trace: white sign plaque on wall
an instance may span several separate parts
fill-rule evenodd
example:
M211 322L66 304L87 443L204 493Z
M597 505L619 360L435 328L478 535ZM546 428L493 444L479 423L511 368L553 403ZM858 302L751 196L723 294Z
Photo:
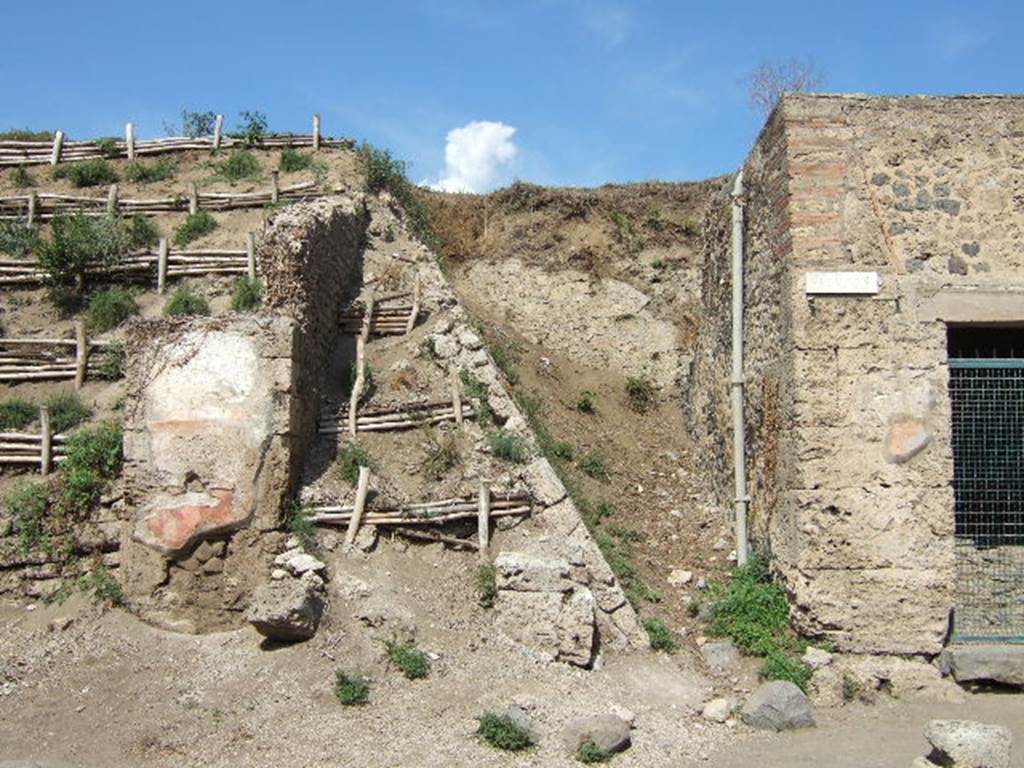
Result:
M880 281L879 272L849 272L838 271L834 272L806 272L805 277L805 290L807 295L873 295L879 292Z

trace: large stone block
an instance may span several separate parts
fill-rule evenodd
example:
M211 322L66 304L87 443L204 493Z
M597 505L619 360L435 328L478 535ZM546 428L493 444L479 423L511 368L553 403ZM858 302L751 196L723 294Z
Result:
M1014 645L968 645L945 648L941 656L941 666L944 673L951 675L959 683L980 682L992 682L1024 688L1024 646Z

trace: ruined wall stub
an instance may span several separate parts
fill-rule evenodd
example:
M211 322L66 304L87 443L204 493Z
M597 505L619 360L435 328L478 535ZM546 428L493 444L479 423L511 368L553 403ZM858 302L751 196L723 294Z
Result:
M784 97L745 165L749 184L747 235L748 408L755 540L769 549L795 600L797 621L805 631L827 637L847 651L936 654L945 640L954 591L952 461L946 342L947 322L1024 322L1024 196L1024 99L1003 97L887 98L794 94ZM875 296L807 296L803 285L806 271L878 271L882 286ZM729 321L715 305L716 316L704 337L704 389L715 383L722 398L728 391L712 363L729 350L711 350L712 331ZM766 396L779 386L778 418L769 420ZM709 248L712 259L727 259L728 243Z

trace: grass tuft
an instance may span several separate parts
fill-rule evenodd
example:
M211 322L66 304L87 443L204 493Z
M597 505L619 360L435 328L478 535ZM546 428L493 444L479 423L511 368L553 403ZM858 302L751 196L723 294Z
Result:
M370 686L368 680L362 676L354 675L339 670L335 672L334 692L336 697L343 706L358 706L368 704Z
M184 286L180 286L175 289L165 305L163 312L168 316L183 316L210 315L210 308L206 298Z
M289 506L286 522L286 529L298 539L301 546L306 552L314 553L319 549L318 530L315 523L311 520L312 512L302 507L298 502L293 500Z
M812 674L811 668L801 660L780 650L776 650L768 654L761 669L762 676L768 680L784 680L796 684L803 692L807 694L807 686Z
M0 431L14 431L22 429L32 422L38 414L38 409L34 403L20 398L11 398L0 401Z
M425 475L432 480L439 481L445 477L450 470L459 465L461 457L455 435L450 432L439 432L428 427L424 431L425 436L424 457L420 467Z
M349 444L340 451L336 462L337 470L341 478L352 486L357 485L360 467L371 465L370 457L367 451L359 445Z
M66 178L74 187L79 188L111 184L119 181L119 175L107 159L98 158L96 159L80 161L63 166L57 166L52 173L54 178Z
M386 651L389 659L403 674L409 680L423 679L429 675L431 666L430 660L426 654L411 643L406 643L396 640L385 641Z
M118 327L140 311L133 295L129 290L119 287L111 287L94 293L90 296L86 317L87 326L93 331L102 333Z
M657 398L655 384L645 375L627 378L626 387L627 405L635 412L641 414L647 413L655 406Z
M6 513L11 519L11 534L17 537L21 551L25 553L47 545L49 540L45 524L46 515L49 505L47 486L43 483L26 482L19 483L5 498L3 505Z
M650 646L653 650L662 651L670 654L678 650L678 644L675 639L671 630L661 621L655 618L648 618L643 620L642 624L649 637Z
M45 401L50 417L51 427L54 433L65 433L88 420L92 415L91 409L85 405L76 393L65 392L52 395Z
M596 396L594 392L590 390L582 390L577 397L574 407L578 412L593 415L596 411Z
M589 477L603 481L609 480L609 473L607 465L607 460L603 452L595 449L587 452L579 458L577 465L580 470Z
M180 247L186 246L195 240L216 230L218 226L217 220L207 211L200 210L195 213L189 215L183 223L176 228L173 237L173 243Z
M289 148L282 151L279 162L279 170L285 173L297 172L308 169L313 165L313 155L301 153L294 149Z
M156 245L160 238L160 230L154 222L140 213L129 218L125 224L125 236L127 248L135 249L148 248Z
M479 719L477 734L480 738L494 748L506 751L520 751L528 748L534 743L529 731L513 719L510 715L491 712L485 712Z
M575 755L577 761L582 763L589 764L607 762L611 757L611 753L599 747L592 740L587 740L580 744Z
M523 439L517 435L500 430L487 434L488 444L492 454L497 458L516 464L521 464L526 462L528 458L528 450L527 445Z
M17 221L0 221L0 252L9 254L18 257L28 257L36 248L40 242L38 230L35 226L29 226Z
M12 172L10 178L15 187L20 188L27 188L37 186L37 181L31 172L23 166L19 165Z
M479 565L476 576L476 583L479 606L486 608L493 608L498 594L496 583L496 568L494 564L490 563L484 563Z
M234 182L259 178L262 174L262 167L255 153L247 149L238 149L231 152L222 162L212 164L218 176L229 182Z
M263 297L263 290L262 285L258 278L251 278L247 276L242 276L236 282L231 301L231 310L238 312L252 312L259 308Z
M120 584L103 564L98 564L87 574L83 574L79 579L79 587L83 592L91 593L95 602L117 606L125 603L123 590Z
M150 163L135 162L130 165L125 172L126 179L131 182L145 184L155 183L173 178L177 170L176 165L171 159L163 158Z

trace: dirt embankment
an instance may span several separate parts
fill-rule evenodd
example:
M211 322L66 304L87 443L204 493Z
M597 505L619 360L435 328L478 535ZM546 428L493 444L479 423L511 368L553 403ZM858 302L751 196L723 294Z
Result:
M710 506L701 479L692 472L691 447L681 413L681 393L698 327L700 224L708 199L720 180L687 184L655 183L607 186L595 189L548 189L520 183L487 196L428 194L425 199L443 249L445 268L463 303L478 321L521 403L543 433L567 484L592 512L591 524L605 535L606 546L620 553L638 573L632 596L643 614L658 616L693 638L702 630L693 615L703 596L698 581L715 578L728 566L731 548L721 511ZM655 401L644 413L627 394L638 381L651 383ZM680 588L667 582L675 569L693 572L691 582Z

